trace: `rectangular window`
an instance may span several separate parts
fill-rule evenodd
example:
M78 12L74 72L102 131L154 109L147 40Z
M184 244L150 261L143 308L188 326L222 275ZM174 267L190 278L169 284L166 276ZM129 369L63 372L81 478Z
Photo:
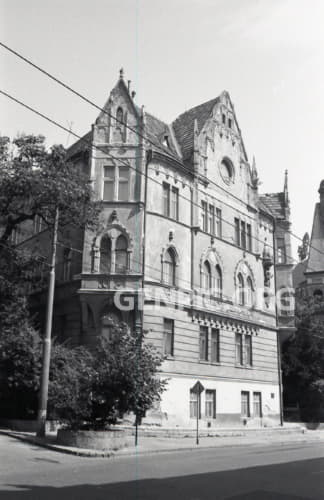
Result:
M38 215L37 214L34 218L33 223L33 233L36 234L42 231L43 227L43 222L42 218Z
M216 208L216 212L215 229L215 235L220 238L222 237L222 214L221 209Z
M167 356L173 356L174 344L174 320L165 318L164 321L163 343L163 354Z
M262 407L261 392L253 392L253 416L261 418L262 416Z
M286 263L286 257L285 242L284 238L277 238L277 263Z
M111 201L114 200L114 195L115 173L115 167L113 166L104 166L104 184L103 195L103 199L107 201Z
M169 217L170 215L170 185L164 182L163 183L163 215L166 215L164 216Z
M240 246L245 249L246 249L246 227L245 222L241 221L241 233L240 237L241 243L240 241L241 245Z
M252 364L252 337L249 335L245 335L244 342L244 364L247 365L251 366Z
M215 209L213 205L209 205L209 221L208 228L210 234L215 235Z
M172 187L171 194L171 217L176 220L178 221L179 219L179 192L178 188L174 187Z
M238 218L236 218L234 219L235 229L235 241L236 245L240 246L240 222Z
M235 359L236 363L242 365L243 363L243 353L242 348L243 350L242 338L242 334L238 333L236 333L235 336Z
M241 394L241 416L244 417L250 417L250 395L248 391L242 391Z
M208 232L208 206L206 202L204 201L201 202L202 208L202 230L206 232Z
M118 194L118 200L121 201L127 201L129 198L129 168L126 166L119 166L119 173Z
M208 359L208 327L202 326L200 328L200 353L199 355L201 360L207 361Z
M205 396L205 414L206 418L210 418L215 419L216 417L216 392L217 391L213 390L206 389Z
M198 410L198 401L199 397L198 394L190 390L190 418L197 418ZM199 407L199 418L201 418L200 409Z
M247 248L251 253L252 251L252 233L251 224L247 224Z
M220 338L219 329L212 328L211 333L211 362L219 362L220 360Z

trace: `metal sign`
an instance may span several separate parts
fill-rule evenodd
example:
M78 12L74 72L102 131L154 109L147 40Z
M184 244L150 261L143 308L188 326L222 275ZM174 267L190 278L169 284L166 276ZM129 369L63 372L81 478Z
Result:
M203 385L202 385L200 381L197 381L193 387L192 387L191 391L194 393L199 395L205 390Z
M200 409L201 403L200 399L201 393L205 390L204 387L199 380L198 380L192 388L191 391L195 394L197 395L197 414L196 433L196 443L198 446L199 442L199 427Z

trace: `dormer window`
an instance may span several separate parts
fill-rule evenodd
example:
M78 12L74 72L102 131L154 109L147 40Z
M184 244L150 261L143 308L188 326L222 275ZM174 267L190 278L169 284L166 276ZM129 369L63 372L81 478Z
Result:
M163 141L162 142L163 146L168 147L166 148L170 149L170 147L168 135L164 135Z

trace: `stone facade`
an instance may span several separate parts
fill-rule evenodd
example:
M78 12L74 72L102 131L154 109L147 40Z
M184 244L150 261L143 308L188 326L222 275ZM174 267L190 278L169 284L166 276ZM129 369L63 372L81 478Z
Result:
M231 99L227 92L182 114L171 124L164 123L137 106L121 72L119 80L89 133L69 149L70 158L92 181L96 200L102 200L101 224L97 233L71 231L64 235L65 244L58 248L58 276L55 299L54 335L77 343L94 344L98 335L107 335L114 319L126 321L135 331L144 328L148 341L165 354L160 376L169 380L161 404L146 415L148 421L168 426L194 426L198 408L197 398L191 389L199 379L205 389L201 396L200 415L202 426L253 425L269 425L280 421L280 369L275 301L274 245L275 217L258 193L258 176L254 162L250 166ZM40 233L31 239L41 246L46 234ZM37 305L46 298L37 296Z

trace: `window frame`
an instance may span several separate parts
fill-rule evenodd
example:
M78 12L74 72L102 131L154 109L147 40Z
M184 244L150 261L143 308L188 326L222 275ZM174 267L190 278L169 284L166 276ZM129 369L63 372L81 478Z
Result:
M208 419L216 419L216 390L214 389L206 389L205 392L205 418ZM209 399L209 396L211 396L211 399Z
M209 331L208 326L202 325L200 325L199 334L199 361L203 361L207 362L209 358L208 357L208 341Z
M241 391L241 417L244 418L250 418L251 414L250 409L250 392L248 391ZM246 397L246 400L243 399Z
M169 318L163 318L163 355L166 357L173 357L174 355L174 320ZM165 325L169 324L171 327L169 330L167 326ZM170 344L170 353L167 348ZM168 339L170 339L170 342L168 342Z
M210 343L211 348L210 351L210 359L211 363L220 363L220 329L218 328L213 328L212 326L211 330ZM216 345L216 349L214 349L215 344Z

